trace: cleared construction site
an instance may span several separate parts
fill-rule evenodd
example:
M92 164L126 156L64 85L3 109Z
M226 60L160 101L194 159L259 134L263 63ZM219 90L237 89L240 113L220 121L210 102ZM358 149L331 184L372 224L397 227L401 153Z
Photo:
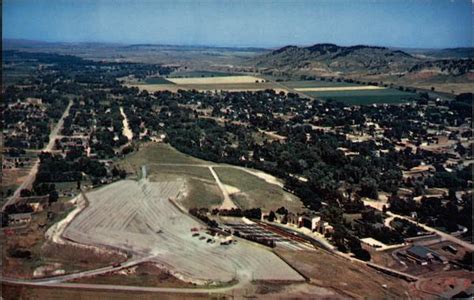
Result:
M185 192L186 186L183 180L152 182L145 178L138 181L130 180L122 180L86 194L88 205L71 221L62 234L63 238L79 243L99 247L112 248L129 253L134 259L150 257L150 261L160 264L182 280L199 284L242 282L257 280L274 281L304 281L303 277L267 248L241 239L231 242L225 236L211 235L203 230L197 236L196 229L205 227L175 204L174 200L178 199Z

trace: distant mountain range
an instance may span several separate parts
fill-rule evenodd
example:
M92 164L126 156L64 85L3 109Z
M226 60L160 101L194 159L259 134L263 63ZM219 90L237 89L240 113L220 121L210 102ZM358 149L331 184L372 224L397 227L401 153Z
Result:
M428 50L424 52L418 49L416 55L400 50L383 47L360 45L346 47L324 43L307 47L287 46L253 58L253 62L256 67L281 72L293 73L298 72L326 75L356 74L367 75L385 74L396 75L428 71L446 75L459 76L472 72L473 68L472 52L473 48L446 49L440 50ZM452 56L456 58L438 58Z

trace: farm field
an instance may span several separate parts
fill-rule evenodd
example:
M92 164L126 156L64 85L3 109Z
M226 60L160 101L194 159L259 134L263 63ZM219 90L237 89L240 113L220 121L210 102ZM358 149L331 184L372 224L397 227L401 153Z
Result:
M150 260L166 267L174 275L191 282L202 284L213 282L230 282L236 280L244 282L255 280L270 280L303 281L304 279L275 255L263 247L244 241L230 245L222 246L218 237L213 237L204 233L200 234L207 239L212 238L216 243L210 243L192 236L191 229L202 225L176 207L169 199L180 197L184 187L182 181L150 182L145 178L139 181L127 180L119 181L94 191L87 193L89 204L70 224L63 233L64 238L83 244L112 247L131 252L136 258L150 256Z
M196 90L201 92L214 91L227 91L231 92L250 91L259 91L267 89L272 89L278 92L284 91L283 92L287 93L287 90L283 88L272 83L267 82L263 83L226 83L218 84L214 83L198 84L153 84L133 83L129 83L125 86L132 87L136 87L142 90L146 90L152 93L158 91L167 91L176 92L181 89L182 90Z
M401 91L393 89L378 89L376 90L356 90L348 91L350 90L340 91L310 91L305 93L318 99L325 100L333 100L342 102L349 105L365 105L382 103L387 104L393 104L407 102L418 97L416 94Z
M168 78L168 80L176 84L187 85L210 84L229 84L250 83L254 83L263 81L264 79L259 78L254 76L249 76L244 75L240 76L228 76L206 77L199 77L177 78Z
M163 77L149 77L144 80L145 84L172 84L174 83L170 81Z
M341 91L349 91L370 90L383 90L387 88L376 86L368 85L366 86L343 86L323 87L313 87L299 88L295 88L296 91L309 92L320 92Z
M298 89L299 88L308 88L329 87L346 87L359 86L358 84L352 83L341 82L333 81L310 80L309 80L301 80L297 81L286 81L278 82L285 86L292 88Z
M268 89L273 89L277 92L282 91L286 93L288 91L279 85L258 77L245 75L227 75L227 73L218 73L214 76L215 72L199 71L200 76L191 77L175 75L175 78L171 75L166 77L153 77L145 79L145 81L140 81L130 80L125 83L126 86L131 87L136 87L142 90L147 90L148 92L167 91L176 92L181 89L186 90L196 90L201 92L212 91L227 91L231 92L246 91L258 91ZM194 74L193 72L183 74Z
M417 94L402 91L395 89L369 85L362 85L354 83L331 81L309 80L303 80L301 81L286 81L278 82L282 85L300 92L319 100L328 100L330 99L342 102L349 105L364 105L381 103L394 104L406 102L417 98Z
M211 71L201 70L192 70L188 71L177 71L170 74L165 77L168 78L177 78L196 77L213 77L234 76L240 76L241 74L226 72Z

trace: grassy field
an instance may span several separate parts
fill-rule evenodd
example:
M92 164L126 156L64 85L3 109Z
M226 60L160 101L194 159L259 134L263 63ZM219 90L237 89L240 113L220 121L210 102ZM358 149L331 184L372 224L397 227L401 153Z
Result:
M265 210L274 210L282 206L283 206L293 211L301 211L302 205L298 198L293 195L286 192L280 187L274 184L269 183L258 177L239 169L228 167L215 167L214 169L223 183L239 189L240 192L231 195L234 201L242 208L252 208L259 207Z
M160 143L150 143L146 144L142 144L138 151L128 156L118 164L126 165L130 165L138 169L143 165L150 164L148 163L161 164L208 164L208 162L191 156L180 152L175 149L168 144Z
M186 155L166 144L158 143L149 143L141 147L139 151L128 156L124 159L117 162L120 167L125 169L130 173L134 173L139 177L141 165L147 165L148 175L151 181L164 181L175 180L179 178L185 179L188 191L181 201L186 208L201 207L213 208L223 202L223 196L207 166L208 165L218 165L215 170L222 182L241 191L232 195L237 204L244 209L258 207L265 209L274 209L284 206L292 210L299 211L302 205L298 198L284 191L281 187L240 169L224 165L215 164Z
M174 84L174 83L162 77L149 77L151 78L146 78L145 81L146 84Z
M280 82L282 85L287 86L291 88L296 88L325 87L341 87L356 86L360 86L354 83L339 82L335 81L333 82L329 81L309 80L305 80L303 81L286 81Z
M215 181L212 175L207 167L191 166L184 166L162 165L150 164L147 168L149 174L172 174L180 176L184 176L193 177L197 179L205 180L210 181Z
M301 92L309 96L322 100L333 100L342 102L351 105L367 105L380 103L393 104L406 102L417 98L416 94L388 88L380 88L375 86L361 85L354 83L331 81L307 80L309 81L287 81L279 82L283 85L297 90L301 89ZM352 87L356 88L353 90L344 90L345 87L349 89ZM341 90L329 90L332 89L336 89L341 87ZM312 88L316 89L314 91L308 90ZM328 90L323 90L324 88L328 88Z

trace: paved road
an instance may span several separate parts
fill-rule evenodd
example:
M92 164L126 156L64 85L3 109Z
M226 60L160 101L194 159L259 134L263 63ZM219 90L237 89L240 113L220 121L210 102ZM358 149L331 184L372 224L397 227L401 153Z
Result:
M202 294L217 293L222 293L245 285L250 282L250 278L244 274L239 274L239 281L234 284L218 288L170 288L150 287L119 285L93 284L75 283L68 283L68 281L85 277L89 277L116 271L136 265L144 262L153 260L153 255L144 257L128 261L116 267L110 266L88 271L65 275L45 278L27 280L23 279L8 278L0 277L0 282L32 286L42 286L64 288L87 289L112 290L132 291L151 292L185 293L198 293Z
M13 204L20 198L20 194L21 190L26 188L30 188L34 181L39 167L39 158L37 158L29 173L25 179L20 186L16 189L14 193L2 207L2 211L9 205ZM50 133L49 137L49 141L47 145L43 148L42 152L51 152L55 144L55 141L59 133L61 128L63 127L64 119L69 115L69 111L73 103L71 99L68 105L63 114L56 125Z
M119 285L97 284L71 283L39 283L23 280L1 279L1 281L7 283L31 286L53 287L60 288L68 288L90 290L101 290L124 291L146 292L167 293L203 294L221 294L243 286L248 282L240 281L233 285L226 286L222 287L210 288L167 288L139 286Z
M474 251L474 245L466 241L460 239L442 231L436 229L420 223L418 223L409 218L408 217L392 213L393 212L387 212L387 214L391 217L397 217L408 221L412 223L416 224L421 227L427 231L436 233L437 234L443 239L460 245L471 251Z

